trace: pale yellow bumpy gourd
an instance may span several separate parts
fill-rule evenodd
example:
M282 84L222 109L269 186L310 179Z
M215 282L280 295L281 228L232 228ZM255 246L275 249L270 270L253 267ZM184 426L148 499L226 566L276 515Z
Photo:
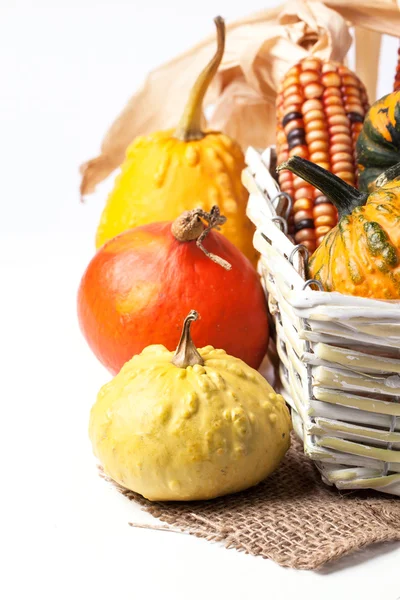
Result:
M90 421L90 436L95 453L109 476L124 487L139 493L151 500L192 500L207 499L245 489L258 483L276 468L289 447L290 416L282 396L277 395L262 376L239 359L227 355L225 351L208 346L197 351L190 337L190 322L199 316L193 310L186 319L180 343L175 355L160 345L149 346L139 355L133 357L113 380L102 388L92 409Z

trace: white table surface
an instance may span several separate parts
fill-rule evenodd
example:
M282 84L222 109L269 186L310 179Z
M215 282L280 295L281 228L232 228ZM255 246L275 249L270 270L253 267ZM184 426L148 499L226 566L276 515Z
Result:
M37 598L41 600L135 598L174 600L266 598L392 600L400 598L399 566L400 544L377 546L316 573L295 571L187 535L134 529L128 521L149 522L155 521L98 477L87 434L88 413L100 386L110 378L106 371L95 361L80 334L76 318L76 290L82 273L92 254L95 229L109 181L84 206L78 205L78 164L97 152L103 131L144 76L147 70L177 53L211 30L215 11L230 19L271 4L266 0L250 0L244 4L230 0L193 2L117 0L24 1L2 0L0 10L0 53L3 70L0 119L1 140L0 215L0 366L2 488L0 518L1 561L0 596L6 600ZM386 74L390 81L394 70L396 41L385 41L387 57ZM155 30L152 35L148 26L153 17Z

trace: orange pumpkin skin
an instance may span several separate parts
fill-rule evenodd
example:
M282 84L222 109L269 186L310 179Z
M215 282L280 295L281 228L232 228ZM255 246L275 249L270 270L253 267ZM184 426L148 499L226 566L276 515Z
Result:
M266 352L268 343L268 323L266 301L257 273L247 258L228 240L216 231L210 231L204 244L208 251L222 257L232 265L230 272L213 262L196 246L196 242L178 242L171 232L171 221L145 225L125 232L106 243L92 259L82 279L78 294L78 313L81 329L93 352L110 372L117 373L125 362L151 344L161 344L173 351L179 338L182 321L191 309L196 309L202 317L192 338L198 347L211 345L241 359L254 368L258 368Z

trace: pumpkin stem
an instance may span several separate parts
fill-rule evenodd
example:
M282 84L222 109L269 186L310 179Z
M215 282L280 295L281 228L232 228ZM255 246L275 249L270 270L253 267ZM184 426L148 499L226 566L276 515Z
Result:
M364 205L368 197L368 193L362 193L332 173L313 163L307 160L297 156L293 156L276 168L278 172L286 169L303 179L321 191L336 207L339 214L339 218L351 214L356 207Z
M190 332L191 323L199 319L199 315L196 310L191 310L187 317L185 318L179 343L171 362L176 366L180 368L184 368L198 364L200 365L204 365L204 361L193 342Z
M375 180L374 184L377 188L381 187L385 185L389 182L394 180L400 177L400 162L393 165L386 170Z
M212 79L217 71L223 56L225 44L225 24L223 18L219 16L214 19L217 30L217 49L215 54L209 63L201 73L195 83L178 126L174 134L175 138L182 141L199 140L205 137L205 133L201 130L201 126L203 111L203 100Z
M227 270L232 268L231 264L222 258L208 251L203 245L204 240L213 228L219 229L219 226L226 222L226 217L220 214L218 206L214 205L209 213L200 208L194 209L190 211L186 211L173 222L171 227L171 231L175 238L180 242L187 242L196 240L196 244L209 259ZM205 226L201 219L207 220L207 226Z

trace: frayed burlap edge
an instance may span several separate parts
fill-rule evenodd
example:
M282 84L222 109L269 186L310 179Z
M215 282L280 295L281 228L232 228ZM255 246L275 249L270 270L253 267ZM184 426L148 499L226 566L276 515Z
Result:
M186 532L201 538L253 555L271 559L282 566L310 570L321 568L329 562L378 542L400 541L400 502L398 498L371 491L352 492L342 493L325 485L311 461L305 457L300 442L293 436L291 447L280 467L272 476L252 489L237 494L202 502L151 502L113 482L119 491L129 499L136 502L147 512L170 526L155 528Z

